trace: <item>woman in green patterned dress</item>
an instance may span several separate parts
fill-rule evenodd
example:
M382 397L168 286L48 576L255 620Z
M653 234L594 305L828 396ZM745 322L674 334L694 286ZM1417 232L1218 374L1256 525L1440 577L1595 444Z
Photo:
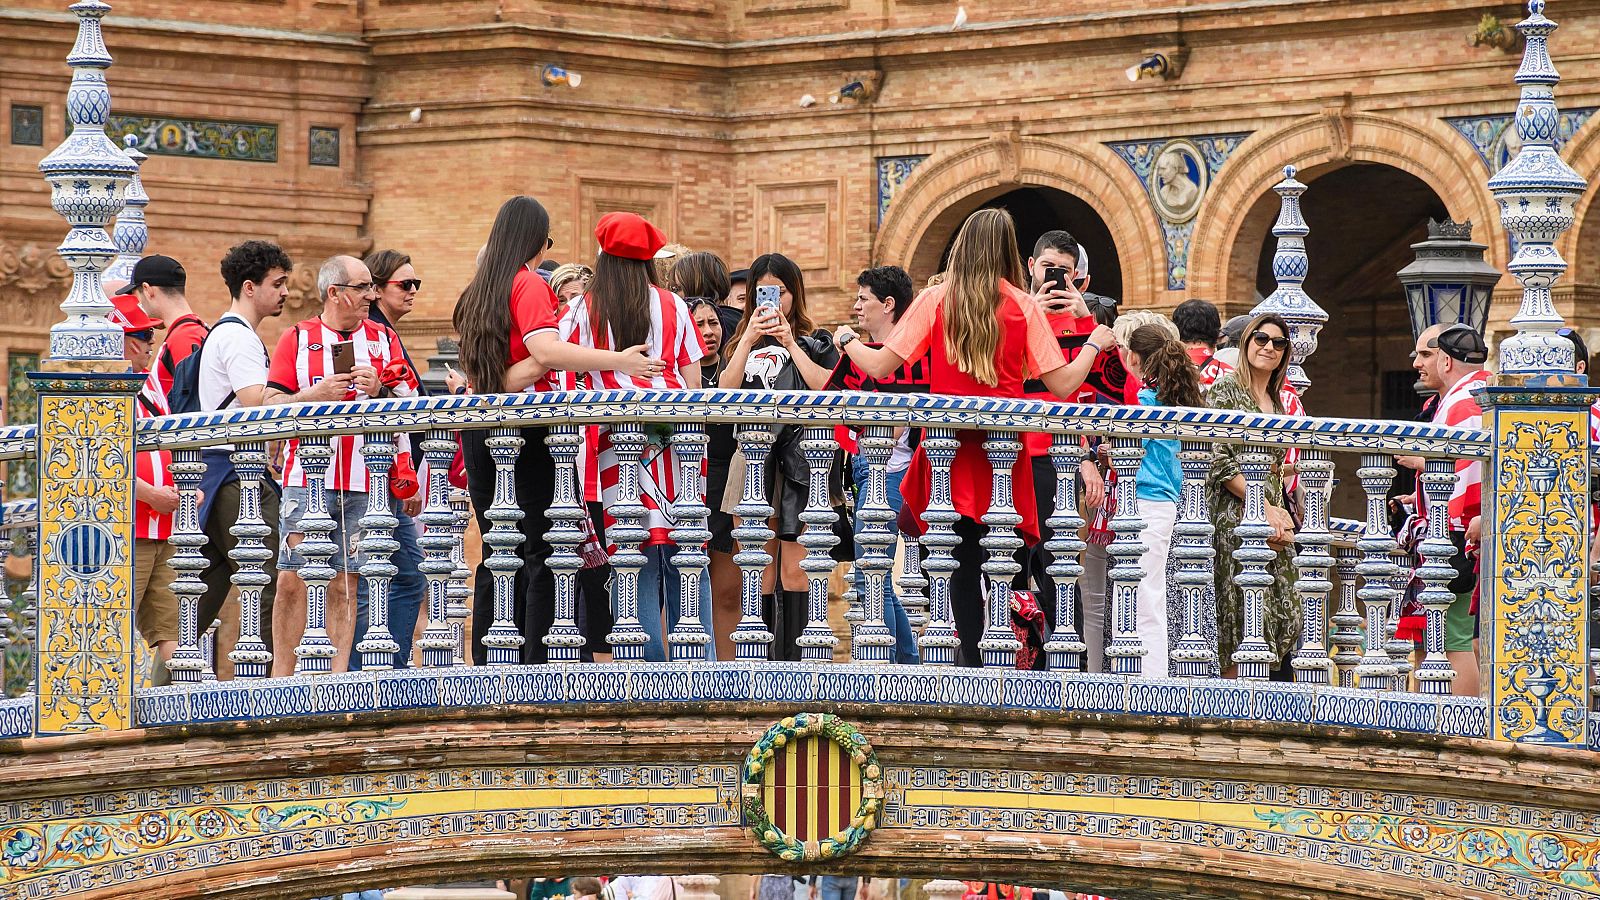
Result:
M1225 677L1234 677L1237 669L1231 658L1245 633L1243 591L1233 582L1241 567L1232 554L1241 544L1234 532L1242 517L1245 481L1238 464L1243 445L1216 444L1207 489L1214 534L1219 659ZM1278 315L1268 314L1257 317L1245 329L1237 369L1217 379L1207 396L1212 407L1251 413L1283 414L1281 392L1290 357L1287 324ZM1276 531L1271 544L1278 553L1270 567L1274 581L1265 599L1263 624L1266 643L1278 659L1276 669L1300 642L1302 606L1292 587L1295 576L1292 560L1293 522L1285 507L1283 480L1289 473L1284 467L1284 449L1270 450L1274 462L1266 483L1267 519Z

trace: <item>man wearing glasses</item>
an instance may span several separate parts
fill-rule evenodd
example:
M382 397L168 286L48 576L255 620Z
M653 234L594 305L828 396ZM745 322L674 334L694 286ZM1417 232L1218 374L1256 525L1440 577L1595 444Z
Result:
M268 375L268 389L299 398L307 392L320 392L319 400L359 400L386 395L380 374L399 361L404 382L415 385L395 331L368 318L379 291L366 265L355 257L335 256L322 265L317 280L322 312L285 330L274 351ZM363 559L358 551L360 517L367 512L368 473L361 453L362 435L333 437L326 479L328 513L337 526L330 538L337 548L329 563L336 573L327 590L326 633L333 646L331 669L336 672L347 671L356 620L357 579ZM278 586L274 617L274 676L293 674L296 659L294 651L305 631L306 587L298 572L305 561L297 549L304 537L303 524L309 499L308 476L301 462L299 440L289 441L281 509L282 548L278 558Z

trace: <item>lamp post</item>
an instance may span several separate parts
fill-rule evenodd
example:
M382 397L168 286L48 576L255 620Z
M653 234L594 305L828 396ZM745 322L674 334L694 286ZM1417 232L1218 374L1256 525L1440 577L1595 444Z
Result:
M1486 245L1471 241L1473 223L1429 220L1427 240L1411 245L1417 259L1396 274L1405 289L1414 340L1427 328L1437 324L1467 324L1481 335L1485 335L1493 289L1501 276L1500 271L1484 260Z
M1472 222L1458 223L1450 220L1438 221L1429 219L1427 240L1412 245L1417 258L1396 274L1405 289L1414 342L1427 327L1465 323L1481 335L1485 334L1493 290L1502 273L1483 259L1486 245L1472 241ZM1415 387L1419 394L1432 394L1419 383Z

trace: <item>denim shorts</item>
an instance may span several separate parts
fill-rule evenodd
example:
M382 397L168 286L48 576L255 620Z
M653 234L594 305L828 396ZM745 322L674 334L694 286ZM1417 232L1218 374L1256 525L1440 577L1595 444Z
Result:
M336 524L329 537L337 548L330 560L331 567L338 572L358 572L366 560L357 547L362 535L359 524L360 518L367 513L369 501L367 492L325 490L329 515ZM307 512L309 488L292 486L284 488L280 504L281 515L280 524L281 546L276 568L281 571L297 571L306 563L298 547L289 547L290 536L305 537L301 523Z

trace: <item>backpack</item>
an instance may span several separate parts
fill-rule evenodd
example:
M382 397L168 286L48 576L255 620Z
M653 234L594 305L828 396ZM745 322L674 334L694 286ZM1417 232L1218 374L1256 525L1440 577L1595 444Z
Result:
M201 362L206 343L211 335L225 323L231 321L241 325L247 324L236 318L223 318L209 329L206 336L194 350L173 368L173 383L167 394L169 413L173 415L206 411L201 408L199 386ZM220 404L219 409L225 408L235 399L235 394L230 391Z

